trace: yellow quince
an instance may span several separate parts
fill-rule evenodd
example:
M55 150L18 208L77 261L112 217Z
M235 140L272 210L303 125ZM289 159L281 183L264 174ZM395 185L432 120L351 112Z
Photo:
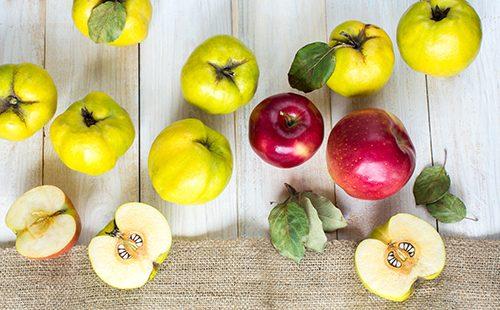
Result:
M157 137L151 147L148 160L148 168L153 187L163 200L183 205L196 205L205 203L214 199L224 190L232 175L232 154L228 140L220 133L210 128L198 119L189 118L177 121L164 129Z
M135 132L133 124L126 110L121 107L107 94L100 92L92 92L83 99L74 103L63 113L56 118L50 128L50 138L56 152L65 165L74 170L90 175L100 175L112 169L118 160L131 146L135 137Z
M57 104L57 91L53 81L47 72L42 68L36 65L29 63L23 63L21 64L7 64L0 66L0 138L15 141L19 141L28 138L43 127L53 116L56 110Z
M392 74L394 65L394 53L391 39L383 29L377 26L370 24L365 24L359 21L351 20L338 25L332 32L330 36L330 46L340 46L335 52L336 62L335 68L333 73L327 82L328 87L340 95L347 97L366 96L374 93L380 90L389 80Z
M120 1L92 0L74 0L73 5L72 14L73 20L76 26L83 35L90 38L97 43L105 43L115 46L123 46L136 44L142 41L147 37L149 24L152 16L152 7L149 0L124 0Z

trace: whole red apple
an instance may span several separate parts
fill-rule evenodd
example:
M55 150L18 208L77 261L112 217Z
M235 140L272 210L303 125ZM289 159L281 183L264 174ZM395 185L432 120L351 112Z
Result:
M415 168L416 153L409 136L401 121L391 113L378 109L366 109L352 112L344 117L335 125L330 134L327 147L327 158L328 170L334 181L350 195L357 198L368 200L377 200L386 198L398 192L409 180Z
M250 143L253 149L263 160L272 165L283 168L289 168L297 166L303 163L313 156L320 146L324 136L324 128L323 119L321 113L311 101L303 96L291 93L284 93L272 96L264 100L255 107L251 114L249 124L249 135Z

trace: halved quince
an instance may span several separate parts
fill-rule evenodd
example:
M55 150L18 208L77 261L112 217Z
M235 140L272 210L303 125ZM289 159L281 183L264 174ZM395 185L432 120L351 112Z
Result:
M28 191L18 198L10 208L5 219L6 224L16 235L16 248L19 253L25 257L38 259L53 258L61 255L71 249L78 239L81 228L79 216L68 197L59 188L49 185L37 187Z
M358 246L355 253L355 264L356 270L364 286L371 292L383 298L395 301L405 301L413 291L413 283L420 278L429 280L438 277L445 265L445 247L442 239L438 232L429 224L418 217L408 214L400 213L390 218L387 223L375 229L368 239L363 240Z
M95 237L90 242L88 251L91 264L97 275L106 283L116 288L123 289L129 289L141 287L154 278L161 263L166 259L172 244L172 239L169 225L162 213L155 208L146 204L134 202L121 205L115 213L115 218Z

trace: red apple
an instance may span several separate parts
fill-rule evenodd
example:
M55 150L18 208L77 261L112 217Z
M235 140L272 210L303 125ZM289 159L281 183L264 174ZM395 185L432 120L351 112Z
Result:
M78 239L81 228L79 216L68 197L63 193L65 192L54 186L46 185L37 187L27 192L17 199L10 208L5 219L6 224L16 235L16 249L22 255L29 258L42 259L53 258L61 255L71 249Z
M331 131L328 141L327 150L327 161L329 172L336 183L350 195L357 198L368 200L377 200L386 198L398 192L409 180L415 168L416 155L415 149L409 136L401 121L391 113L378 109L367 109L352 112L340 120Z
M250 117L249 132L250 143L253 149L263 160L272 165L282 168L290 168L300 165L313 156L320 146L324 136L324 126L322 117L320 112L310 100L303 96L291 93L284 93L272 96L264 100L255 107Z

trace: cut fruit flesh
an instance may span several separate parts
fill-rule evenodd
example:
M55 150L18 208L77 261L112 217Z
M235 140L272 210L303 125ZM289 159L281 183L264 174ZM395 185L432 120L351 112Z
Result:
M45 185L33 189L27 192L17 199L7 213L5 222L8 227L16 233L16 248L21 255L32 258L48 258L55 257L69 249L77 241L80 231L80 227L78 215L70 202L62 191L55 186Z
M128 203L118 208L115 214L114 225L108 225L98 236L93 238L89 245L89 256L93 269L102 280L111 286L122 289L131 289L143 286L155 272L157 265L163 261L170 249L172 241L170 229L167 220L158 210L148 205L140 203Z
M40 233L34 233L30 230L27 230L17 235L16 244L16 248L19 253L24 256L34 258L44 258L49 257L61 251L72 242L76 234L77 226L75 219L71 216L66 214L64 214L45 220L51 223L44 224L43 222L36 226L47 225L48 227L44 227Z
M366 288L376 295L394 301L402 301L407 299L413 291L413 283L419 278L432 279L438 276L445 266L445 249L442 239L436 230L426 222L410 214L396 214L386 224L376 229L372 234L373 239L365 239L358 245L355 255L355 262L356 270Z

